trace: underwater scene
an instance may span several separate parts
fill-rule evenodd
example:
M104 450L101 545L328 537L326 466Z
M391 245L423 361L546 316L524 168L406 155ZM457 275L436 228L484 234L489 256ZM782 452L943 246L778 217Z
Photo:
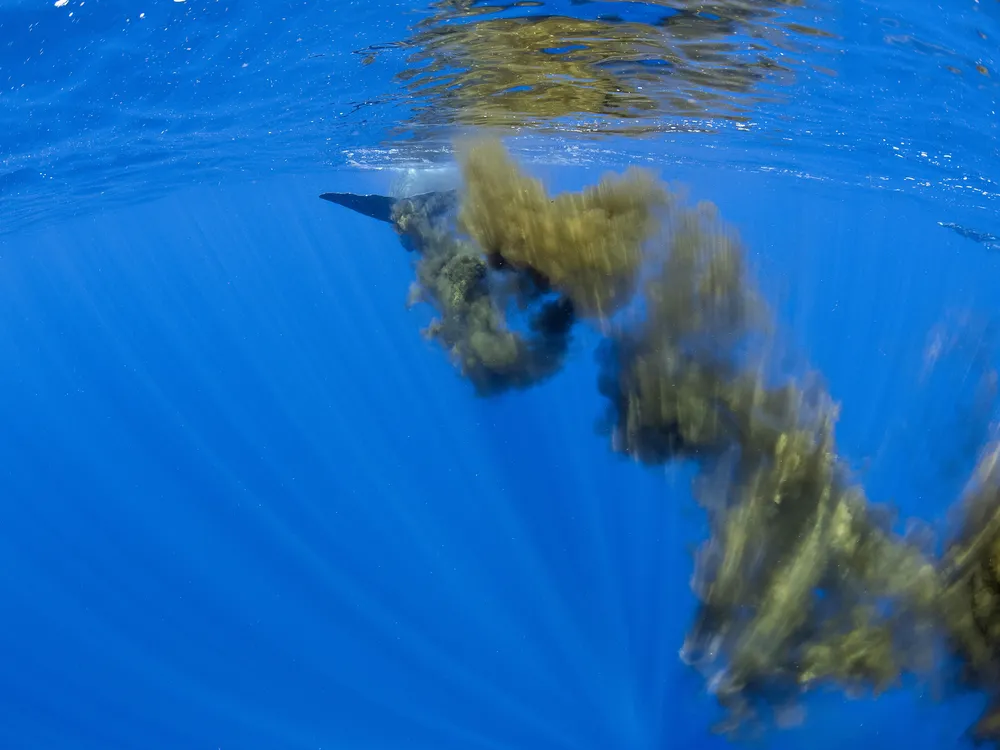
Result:
M938 5L886 0L0 0L0 750L665 750L1000 749L1000 1L961 0Z

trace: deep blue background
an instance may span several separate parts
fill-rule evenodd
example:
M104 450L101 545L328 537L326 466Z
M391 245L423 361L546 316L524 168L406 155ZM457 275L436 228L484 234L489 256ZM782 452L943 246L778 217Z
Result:
M385 187L350 173L331 174L181 191L142 207L110 211L0 240L2 479L0 545L3 604L0 746L15 748L584 748L725 747L706 731L716 712L701 683L676 657L692 612L690 551L705 531L682 470L648 470L613 456L593 428L603 406L596 394L591 335L581 333L569 368L542 388L480 401L418 332L428 311L404 309L410 263L388 228L317 200L321 189ZM845 407L839 435L843 456L859 468L873 500L896 500L906 513L934 518L955 498L974 455L950 472L956 393L969 362L944 360L924 386L918 377L929 330L952 310L991 306L1000 260L935 224L932 208L906 196L828 188L803 192L795 179L698 170L672 175L715 201L744 234L765 288L789 322L787 330ZM921 689L855 703L819 696L804 727L768 739L767 747L840 748L846 743L904 743L913 748L955 747L979 701L934 705ZM557 188L579 187L589 171L543 170Z
M308 749L721 748L730 746L707 731L718 715L701 679L676 657L693 612L691 550L705 538L704 518L688 494L689 471L647 469L613 456L594 426L605 406L596 394L595 334L580 330L566 371L534 390L481 401L418 331L430 318L426 308L404 309L411 263L388 228L318 200L323 190L387 191L398 174L339 167L392 165L384 135L413 105L393 83L406 58L392 47L367 66L355 52L404 39L423 3L130 3L96 0L68 5L8 0L0 7L0 643L0 750ZM593 183L603 167L647 163L719 206L739 231L796 359L820 369L843 409L838 446L872 499L938 525L958 495L994 418L999 256L937 225L944 220L1000 235L996 211L996 5L967 2L923 11L896 0L786 9L832 34L816 59L796 60L797 81L746 127L578 147L550 137L520 144L555 190ZM757 747L815 749L904 745L915 750L965 747L959 737L981 708L977 696L935 704L930 685L865 700L811 696L804 726L764 738ZM577 12L589 18L620 3L596 3ZM560 0L546 7L569 14L577 5Z

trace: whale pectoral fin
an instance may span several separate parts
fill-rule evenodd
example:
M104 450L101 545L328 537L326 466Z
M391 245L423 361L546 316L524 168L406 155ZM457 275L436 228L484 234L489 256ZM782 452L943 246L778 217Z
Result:
M319 196L323 199L350 209L356 212L374 219L388 223L392 223L392 210L395 200L387 196L375 195L360 195L349 193L324 193Z

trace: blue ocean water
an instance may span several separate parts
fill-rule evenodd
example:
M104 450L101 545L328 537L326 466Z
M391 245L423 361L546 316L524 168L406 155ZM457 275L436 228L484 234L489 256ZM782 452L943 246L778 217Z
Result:
M734 744L709 730L720 714L700 677L677 657L694 612L691 553L707 533L684 468L650 469L614 455L595 425L602 413L593 332L575 338L566 368L543 385L482 400L420 331L432 312L404 306L413 268L390 227L318 200L321 191L389 194L452 180L451 136L492 125L553 191L579 188L633 163L651 167L717 207L740 234L785 333L842 405L837 445L874 501L892 504L902 516L940 524L994 433L1000 256L987 238L1000 235L997 180L1000 7L994 0L958 0L946 7L880 2L438 2L153 2L4 0L0 5L0 507L0 749L371 748L726 748ZM875 700L822 689L807 699L804 721L749 743L767 748L963 748L984 699L974 694L937 700L934 685L905 685ZM528 18L543 47L503 41Z

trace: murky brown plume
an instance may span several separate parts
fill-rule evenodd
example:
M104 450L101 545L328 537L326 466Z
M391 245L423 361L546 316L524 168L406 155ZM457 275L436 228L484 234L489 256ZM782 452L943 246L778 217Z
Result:
M482 397L535 385L561 371L574 329L588 325L602 336L598 390L606 402L609 448L648 466L693 460L701 470L693 491L707 517L710 534L697 555L693 582L699 605L681 654L699 672L728 716L719 731L738 734L773 723L815 686L831 686L852 693L877 694L913 676L958 690L971 687L989 694L994 705L972 731L983 740L1000 739L1000 446L979 446L980 458L937 556L926 535L918 539L896 535L886 510L872 505L838 453L834 434L840 408L824 389L819 374L798 379L778 376L766 342L780 331L754 284L739 235L709 203L693 203L652 174L639 170L608 176L582 192L552 195L494 140L459 144L460 189L397 200L390 219L417 259L412 301L431 305L439 316L426 331Z

